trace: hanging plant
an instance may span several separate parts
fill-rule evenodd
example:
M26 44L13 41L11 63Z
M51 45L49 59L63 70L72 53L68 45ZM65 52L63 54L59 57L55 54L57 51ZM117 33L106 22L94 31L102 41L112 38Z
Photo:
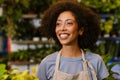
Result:
M2 29L5 33L7 37L13 38L17 33L16 31L17 27L17 26L14 22L10 20L9 16L7 19L7 24L3 26L5 27L2 27Z
M101 13L108 13L112 11L112 10L117 11L120 6L120 0L113 0L115 1L111 0L100 0L102 1L98 0L80 0L81 3L86 6L95 10L96 12Z
M17 29L17 25L13 23L10 23L6 25L2 28L5 32L8 37L12 38L17 34L16 29Z

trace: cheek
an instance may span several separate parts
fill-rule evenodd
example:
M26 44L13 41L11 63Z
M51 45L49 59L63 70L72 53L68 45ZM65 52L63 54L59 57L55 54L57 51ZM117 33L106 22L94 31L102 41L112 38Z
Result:
M78 33L78 29L76 27L72 27L74 28L69 29L70 32L74 34L74 33Z
M58 34L58 30L59 29L55 28L56 37Z
M56 35L57 34L59 30L59 27L56 27L55 30Z
M57 35L57 29L55 27L55 32Z

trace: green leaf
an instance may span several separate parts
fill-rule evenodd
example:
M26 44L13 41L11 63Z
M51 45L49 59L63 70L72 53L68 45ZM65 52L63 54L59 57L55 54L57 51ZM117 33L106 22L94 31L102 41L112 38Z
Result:
M6 70L6 65L2 64L0 64L0 79L2 79L4 75L7 71Z
M4 1L5 0L0 0L0 4L2 4Z

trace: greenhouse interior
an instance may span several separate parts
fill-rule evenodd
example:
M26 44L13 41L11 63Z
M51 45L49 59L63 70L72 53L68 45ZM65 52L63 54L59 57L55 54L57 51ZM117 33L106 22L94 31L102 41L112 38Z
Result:
M56 45L54 40L47 37L41 34L41 19L44 15L44 11L48 9L51 5L55 3L60 0L0 0L0 80L39 80L36 75L38 67L41 61L48 55L58 50L60 50L59 49L58 45ZM90 8L91 9L99 15L101 19L100 28L101 32L97 41L94 49L89 49L89 51L95 52L101 56L109 72L109 76L104 80L120 80L120 0L75 0L86 7Z

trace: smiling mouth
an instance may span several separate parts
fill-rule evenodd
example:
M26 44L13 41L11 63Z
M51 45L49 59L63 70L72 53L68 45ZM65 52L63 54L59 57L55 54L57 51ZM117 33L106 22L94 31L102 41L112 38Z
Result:
M59 35L61 39L67 39L69 36L69 34L63 33L65 34L61 34Z

